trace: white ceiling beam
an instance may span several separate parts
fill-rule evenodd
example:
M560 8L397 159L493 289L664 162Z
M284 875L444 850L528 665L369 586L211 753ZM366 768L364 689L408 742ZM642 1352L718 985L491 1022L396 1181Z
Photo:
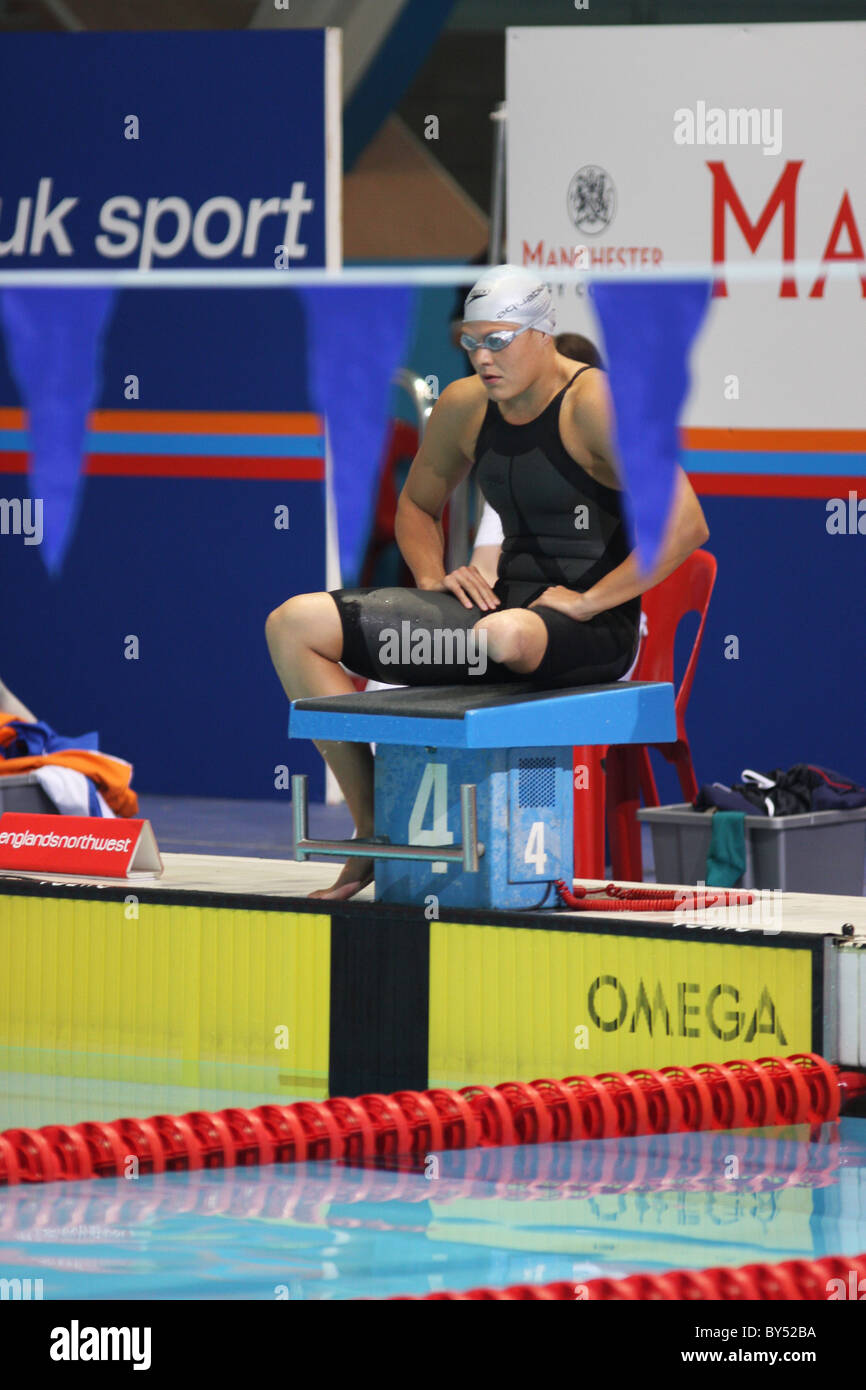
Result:
M65 0L39 0L39 2L66 30L78 32L82 32L86 30L85 24L79 20Z

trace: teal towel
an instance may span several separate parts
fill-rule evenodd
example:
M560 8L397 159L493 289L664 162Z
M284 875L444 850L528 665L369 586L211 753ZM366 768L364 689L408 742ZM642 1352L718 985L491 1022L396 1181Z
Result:
M746 867L745 834L745 812L716 810L712 816L712 833L707 857L705 882L707 886L734 887L738 885Z

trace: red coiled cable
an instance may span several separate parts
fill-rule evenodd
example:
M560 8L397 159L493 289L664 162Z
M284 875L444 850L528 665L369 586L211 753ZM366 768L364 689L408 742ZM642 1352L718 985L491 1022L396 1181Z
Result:
M572 909L599 911L652 911L665 912L705 910L717 906L748 906L754 901L752 893L721 889L707 889L686 893L681 890L643 888L639 887L626 888L611 882L603 887L591 888L576 883L571 889L563 879L556 879L554 885L563 904Z

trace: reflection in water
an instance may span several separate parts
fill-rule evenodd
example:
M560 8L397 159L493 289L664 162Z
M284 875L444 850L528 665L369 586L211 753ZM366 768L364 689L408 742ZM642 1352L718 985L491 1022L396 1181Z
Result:
M866 1120L846 1119L811 1133L808 1128L667 1136L444 1153L401 1159L169 1173L143 1177L0 1190L0 1277L42 1276L45 1297L340 1298L592 1277L653 1270L858 1252L866 1248Z

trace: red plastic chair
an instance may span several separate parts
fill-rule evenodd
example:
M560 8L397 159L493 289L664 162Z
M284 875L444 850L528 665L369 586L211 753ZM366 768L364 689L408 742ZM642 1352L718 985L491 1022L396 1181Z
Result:
M399 577L393 582L400 586L414 587L414 578L410 569L397 550L395 527L399 490L397 473L400 468L411 463L418 451L420 440L418 428L400 419L391 419L377 489L372 526L361 570L360 585L373 585L377 563L384 552L393 548L397 553L399 560ZM441 519L446 555L448 551L451 516L451 504L446 504Z
M371 531L362 567L360 582L363 587L371 584L377 561L382 552L396 545L395 520L398 497L396 471L400 464L413 459L418 450L419 442L418 429L401 420L391 420L380 473ZM410 585L414 582L409 568L401 560L401 576L399 582L404 585Z
M575 791L574 817L576 877L602 879L605 875L604 830L607 823L614 880L642 882L642 859L640 825L636 816L641 794L648 807L660 804L647 745L578 747L574 749ZM698 549L664 581L642 595L642 607L647 616L648 636L644 639L632 679L674 682L674 642L680 622L690 612L698 612L700 621L685 673L675 696L677 740L667 744L652 745L676 768L684 801L693 802L699 792L684 721L699 656L709 603L718 569L714 555Z

